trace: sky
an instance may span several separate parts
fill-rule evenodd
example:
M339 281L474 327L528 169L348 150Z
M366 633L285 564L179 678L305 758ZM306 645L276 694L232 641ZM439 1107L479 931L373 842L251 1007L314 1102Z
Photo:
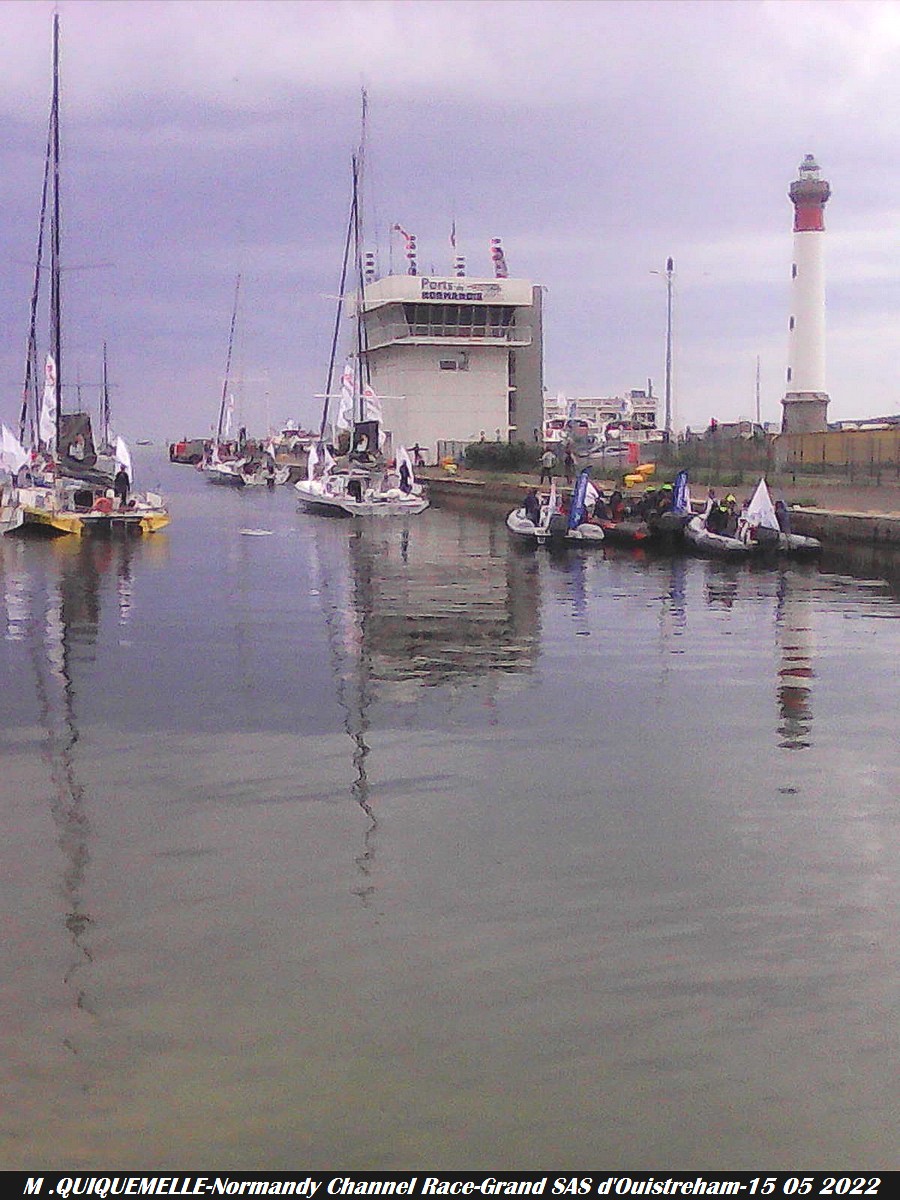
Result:
M165 441L208 434L219 413L237 276L241 277L231 374L239 416L253 435L292 419L317 428L327 374L363 87L369 97L364 213L366 245L378 252L381 270L406 267L392 224L417 235L420 273L450 271L454 253L465 255L470 276L491 277L490 240L501 237L510 275L544 287L544 383L549 396L611 396L651 385L663 395L667 321L666 258L674 258L672 416L674 429L757 416L765 421L780 422L787 352L793 217L787 191L805 154L814 153L833 192L826 210L827 370L830 421L900 413L895 357L900 309L900 4L889 0L283 0L0 0L0 420L18 427L50 100L52 13L59 11L61 31L61 205L64 408L98 405L105 341L116 432ZM48 348L47 302L42 299L37 333L42 351Z

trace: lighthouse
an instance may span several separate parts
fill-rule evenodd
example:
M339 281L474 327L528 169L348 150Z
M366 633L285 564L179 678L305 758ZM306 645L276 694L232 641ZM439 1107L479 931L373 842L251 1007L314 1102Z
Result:
M807 153L799 169L799 176L790 186L789 195L794 207L794 230L788 360L782 422L782 433L821 432L827 428L826 412L829 400L825 384L825 293L823 256L824 244L824 207L830 195L830 184L820 177L820 168L812 155Z

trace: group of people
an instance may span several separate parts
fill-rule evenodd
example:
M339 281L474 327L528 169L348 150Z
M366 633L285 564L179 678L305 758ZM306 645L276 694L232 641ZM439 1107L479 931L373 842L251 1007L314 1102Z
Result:
M546 481L549 485L553 480L553 476L559 465L558 455L552 449L547 449L541 457L540 464L539 487ZM576 462L571 445L566 445L563 457L563 465L566 482L571 484L574 478Z
M708 496L705 523L708 531L724 536L745 540L750 536L751 522L748 514L751 502L750 498L745 499L739 510L734 494L728 494L722 500L717 500L714 490L710 489ZM774 502L774 509L779 528L782 533L791 534L790 513L784 501L780 499Z
M600 524L604 522L624 520L631 514L620 489L615 489L607 497L601 489L597 491L596 499L587 506L586 522ZM543 511L549 500L542 501L536 488L532 488L527 492L523 505L524 515L536 525L540 524ZM557 501L557 512L564 514L568 513L568 498L560 496Z

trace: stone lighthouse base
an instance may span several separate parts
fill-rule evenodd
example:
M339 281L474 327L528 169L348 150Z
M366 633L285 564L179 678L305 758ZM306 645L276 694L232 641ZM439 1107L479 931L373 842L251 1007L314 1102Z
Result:
M826 393L810 392L785 393L782 401L783 411L781 433L815 433L827 431L827 407L830 399Z

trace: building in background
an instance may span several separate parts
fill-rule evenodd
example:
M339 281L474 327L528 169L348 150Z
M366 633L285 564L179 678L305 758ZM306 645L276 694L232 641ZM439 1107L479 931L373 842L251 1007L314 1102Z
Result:
M652 387L648 384L647 390L632 390L624 396L568 399L562 395L544 400L543 440L547 443L571 441L576 444L584 439L593 439L596 444L658 441L662 439L662 432L658 427L658 399L652 393Z
M398 445L418 446L433 460L440 444L463 445L479 439L533 443L540 438L543 415L541 288L524 279L470 277L463 275L421 275L412 273L370 279L363 289L362 351L368 367L368 381L382 402L382 433L386 453Z
M794 209L794 229L788 360L785 394L783 400L782 433L823 432L827 427L827 408L829 401L825 380L824 207L830 196L830 184L820 177L820 169L813 156L807 154L800 167L798 178L791 184L789 193Z

